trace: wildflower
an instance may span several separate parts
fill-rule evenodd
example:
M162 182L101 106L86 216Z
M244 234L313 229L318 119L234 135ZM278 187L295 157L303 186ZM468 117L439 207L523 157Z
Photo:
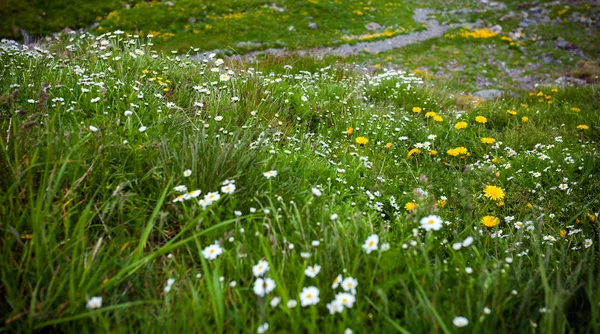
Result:
M430 215L421 219L420 222L422 228L427 231L433 230L437 231L437 230L441 229L443 221L442 220L439 216L434 215Z
M252 268L253 275L257 277L263 276L264 274L270 270L270 267L268 262L264 260L259 260L257 264Z
M463 129L467 128L468 124L467 122L461 121L462 122L457 122L454 126L454 128L459 129Z
M317 265L313 266L308 266L305 270L304 272L306 276L313 278L320 272L321 268L321 266Z
M336 289L340 284L342 280L343 279L341 274L338 274L334 280L332 285L332 289Z
M89 130L93 132L97 132L99 129L97 127L90 125L89 128Z
M437 115L437 114L433 116L434 121L438 122L442 122L443 121L443 117L439 115Z
M505 195L503 190L500 187L487 185L484 190L484 195L490 199L495 201L503 199Z
M529 118L525 116L523 116L521 120L523 121L521 122L528 122Z
M220 77L220 81L224 82L229 81L230 77L229 75L225 74L221 74Z
M379 239L378 235L374 234L367 238L364 245L362 246L365 250L367 254L369 254L373 251L378 249L378 245Z
M475 118L476 122L481 123L479 124L483 124L487 123L487 118L483 116L476 116Z
M87 308L92 310L95 309L100 308L102 305L102 297L91 297L87 302Z
M271 307L273 307L274 308L278 306L281 300L279 297L274 297L270 302Z
M183 174L185 178L186 177L187 177L191 176L192 172L190 169L186 169L188 170L185 170Z
M393 145L391 142L388 142L385 146L386 149L389 150L390 150Z
M437 155L438 152L435 150L431 150L427 153L431 156L433 156Z
M346 135L349 136L351 136L353 134L354 130L352 127L349 127L346 131Z
M559 189L563 190L567 190L569 188L567 184L561 184L557 187L559 187Z
M345 291L349 291L353 294L356 294L356 288L358 284L358 282L355 278L349 277L348 277L344 279L342 283L342 289Z
M412 110L412 112L417 113L419 113L423 110L419 107L413 107Z
M326 305L330 313L331 314L340 313L344 310L344 306L341 302L336 299Z
M312 194L317 197L319 197L323 194L322 193L318 188L314 187L310 190L312 190Z
M488 144L492 144L496 142L497 141L493 138L487 137L483 137L485 138L481 138L481 143Z
M264 323L258 327L257 331L259 334L263 334L264 333L268 330L269 326L270 325L266 322Z
M463 240L462 245L463 247L467 247L471 245L473 242L474 241L473 237L469 236L470 237L465 238L465 240Z
M367 138L363 137L357 137L355 141L358 144L362 146L367 144L369 140Z
M172 289L172 285L174 284L175 280L174 278L169 278L167 281L167 283L164 289L164 292L167 293Z
M228 184L222 187L221 188L221 192L225 194L233 194L236 189L236 188L235 184L231 183L232 184Z
M587 248L588 248L593 244L592 239L585 239L584 242L584 247Z
M407 158L411 158L414 155L416 155L420 153L420 150L418 148L414 148L410 150L407 155Z
M404 207L407 211L409 211L414 210L417 206L418 205L414 202L407 202Z
M291 309L296 307L297 305L297 301L292 299L287 302L287 307Z
M319 289L313 286L308 286L310 287L305 287L303 288L301 293L300 294L301 305L304 307L311 305L315 305L320 301L319 296Z
M209 205L215 202L220 199L220 194L217 192L209 192L209 193L205 195L204 199Z
M342 292L337 294L336 293L335 300L339 302L344 306L351 309L355 301L355 297L351 294L346 292Z
M458 316L453 319L453 324L457 327L464 327L468 325L469 323L468 319L465 319L467 318L460 316Z
M223 253L223 250L218 243L209 246L205 248L202 252L203 255L205 259L212 260L216 259L217 257Z
M485 216L481 219L481 223L486 226L488 227L492 227L498 225L500 222L499 218L498 218L494 216Z
M140 133L141 132L145 132L147 129L147 127L146 126L142 126L138 129Z
M507 113L510 115L517 115L517 112L513 110L507 110Z
M589 129L589 126L582 124L580 125L579 126L578 124L577 129L583 130L585 130Z
M270 278L258 278L254 283L253 290L258 297L263 297L267 294L274 290L276 286L275 281Z
M186 194L190 197L185 199L193 198L196 198L201 194L201 190L196 190L192 191Z
M437 114L434 112L427 112L425 115L426 118L432 118L436 116Z
M269 179L273 177L277 176L277 174L278 174L276 170L270 170L272 171L264 172L263 175L268 179Z

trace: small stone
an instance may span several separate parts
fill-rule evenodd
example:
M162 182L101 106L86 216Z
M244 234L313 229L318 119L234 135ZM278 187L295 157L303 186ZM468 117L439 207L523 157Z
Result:
M197 19L194 17L190 17L188 20L189 23L193 23L192 24L197 22Z
M309 28L313 29L317 29L318 27L316 23L314 22L309 22L308 25Z
M484 89L486 90L481 90L476 92L471 95L482 99L495 99L500 97L503 95L503 91L496 89Z
M502 32L502 27L500 25L496 25L492 27L489 30L495 33L499 33L498 34Z
M371 22L365 25L366 29L370 31L376 31L381 29L382 28L380 24L373 22Z
M175 4L171 1L166 1L168 2L164 2L165 5L170 7L174 7Z
M567 76L562 76L555 80L556 85L563 85L576 86L585 85L587 81L579 79Z
M575 49L576 48L574 44L567 41L562 37L558 37L555 42L556 46L559 48L567 50Z

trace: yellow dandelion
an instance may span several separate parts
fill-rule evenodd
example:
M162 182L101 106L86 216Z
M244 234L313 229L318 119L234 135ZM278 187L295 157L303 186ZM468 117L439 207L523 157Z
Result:
M357 137L355 141L358 144L362 146L367 144L369 140L365 137Z
M476 122L481 123L479 124L483 124L487 123L487 118L483 116L476 116L476 119L475 117Z
M583 130L585 130L589 129L589 126L582 124L580 125L579 126L578 124L577 129Z
M498 218L494 216L485 216L481 219L481 223L487 227L492 227L498 225L500 222L499 218Z
M458 129L460 129L458 130L467 128L468 124L467 122L461 121L462 122L457 122L454 126L454 128Z
M420 153L420 150L418 148L414 148L410 150L407 155L408 158L412 158L411 157Z
M517 115L517 112L513 110L507 110L507 113L510 115Z
M414 210L417 206L418 205L414 202L407 202L404 207L407 211L409 211Z
M419 113L423 110L419 107L413 107L412 110L412 112L417 113Z
M353 134L354 130L352 127L349 127L346 131L347 136L351 136Z
M488 144L492 144L496 142L497 141L493 138L489 137L483 137L485 138L481 138L481 143Z
M484 195L490 199L495 201L503 199L505 195L503 190L499 187L490 185L487 185L484 190Z
M529 118L525 116L523 116L521 120L523 121L521 122L528 122Z

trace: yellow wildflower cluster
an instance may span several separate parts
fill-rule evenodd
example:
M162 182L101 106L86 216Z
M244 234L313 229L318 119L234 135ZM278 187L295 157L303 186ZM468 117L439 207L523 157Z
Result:
M448 154L455 157L460 155L461 156L468 156L469 154L467 148L460 146L462 147L459 147L447 150L447 154Z
M368 34L357 36L343 36L340 38L344 41L350 41L357 40L361 41L374 39L384 37L392 37L399 34L403 33L405 31L402 29L397 29L395 30L386 30L382 32L378 33Z

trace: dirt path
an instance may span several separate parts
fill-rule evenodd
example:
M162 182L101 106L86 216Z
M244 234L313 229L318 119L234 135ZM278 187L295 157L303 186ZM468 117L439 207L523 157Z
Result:
M436 11L429 9L416 9L413 19L418 23L427 25L427 29L422 31L397 36L379 41L367 42L361 42L353 45L345 44L337 46L314 48L303 50L290 50L283 48L272 48L259 51L254 51L244 55L235 55L228 57L231 59L237 59L247 61L255 59L257 55L261 55L265 54L277 56L281 56L295 54L302 56L310 56L316 58L322 58L325 56L332 55L344 57L355 55L364 50L375 53L389 50L420 42L432 38L441 36L452 26L448 25L442 25L436 20L428 17ZM219 50L196 54L193 58L197 60L202 60L206 55Z

